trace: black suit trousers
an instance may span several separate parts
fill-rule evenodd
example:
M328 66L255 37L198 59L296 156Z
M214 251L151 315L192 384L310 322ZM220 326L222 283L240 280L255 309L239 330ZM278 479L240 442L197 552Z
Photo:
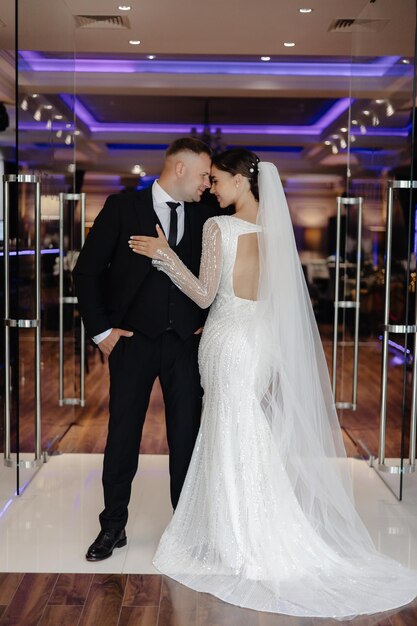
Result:
M200 335L194 335L183 341L173 330L163 332L158 338L150 338L135 330L133 337L121 337L109 357L110 385L110 412L108 434L104 457L103 480L105 508L99 516L102 529L121 529L126 526L132 481L137 470L142 430L154 380L159 376L165 405L167 437L170 455L170 485L172 506L176 507L191 458L200 423L202 395L197 357Z

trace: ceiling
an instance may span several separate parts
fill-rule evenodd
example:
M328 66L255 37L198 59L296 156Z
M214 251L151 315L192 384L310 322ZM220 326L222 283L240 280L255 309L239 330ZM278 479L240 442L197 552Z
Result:
M289 174L339 174L345 172L348 163L356 176L372 176L407 160L412 99L415 4L413 0L279 0L210 0L131 0L131 11L119 11L117 0L19 0L19 89L18 114L20 157L29 169L64 171L69 167L133 177L132 168L138 164L151 177L157 174L166 145L176 137L202 131L206 121L214 135L221 128L221 146L247 145L278 165L281 170ZM2 0L0 7L0 100L6 103L11 123L9 130L0 134L0 147L5 153L14 140L14 48L15 42L14 1ZM304 5L313 9L309 15L298 12ZM131 38L142 41L138 46L129 45ZM295 42L294 48L284 47L284 42ZM262 62L261 55L271 59Z
M19 0L18 5L20 38L26 49L59 52L71 51L97 53L130 53L129 39L139 39L141 54L230 55L311 55L351 55L354 34L366 34L355 53L367 56L396 55L410 55L412 51L414 2L406 0L395 2L388 0L311 0L307 3L294 0L227 0L193 0L133 0L124 3L133 6L129 13L118 10L118 0ZM128 20L127 27L97 28L75 28L75 15L96 16L121 16ZM4 47L13 47L13 2L2 0L0 18L5 24ZM332 21L354 17L359 21L351 31L329 32ZM298 13L298 7L309 6L315 10L309 15ZM284 41L295 41L297 45L294 51L282 47Z

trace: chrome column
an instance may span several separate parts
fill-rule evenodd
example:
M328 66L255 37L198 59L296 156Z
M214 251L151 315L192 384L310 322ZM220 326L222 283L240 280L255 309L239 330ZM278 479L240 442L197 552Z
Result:
M332 366L332 389L336 408L357 410L357 382L358 360L359 330L360 296L361 247L362 245L362 198L347 198L337 197L337 219L336 242L335 267L335 284L334 317L333 353ZM357 206L358 210L357 244L356 265L355 290L355 300L339 300L340 272L340 267L347 267L347 262L346 258L340 263L341 237L341 225L342 207ZM354 326L354 340L353 344L354 354L353 358L352 387L352 396L350 401L337 401L336 393L337 389L337 362L338 340L338 325L339 309L355 309Z
M391 268L392 258L392 226L394 193L394 189L417 189L417 181L388 181L388 196L386 230L385 297L382 356L381 390L380 409L380 427L378 461L378 470L392 474L411 473L415 471L416 448L417 390L417 298L417 289L416 294L415 319L413 325L397 325L389 324ZM385 459L387 406L388 362L389 334L414 334L414 358L413 363L410 432L409 457L407 465L387 465Z
M70 194L60 193L59 196L59 300L59 406L70 405L85 406L85 331L82 319L80 322L80 392L79 397L64 397L64 305L75 305L78 301L76 296L69 296L64 295L64 201L80 201L81 209L81 248L84 243L85 237L85 193L75 194ZM75 218L72 211L71 219Z
M46 460L46 454L42 454L41 445L41 272L40 213L40 177L32 175L7 175L3 177L4 187L4 287L5 293L4 297L5 303L4 317L5 361L5 421L4 464L9 467L32 468L39 466ZM35 190L35 278L35 317L31 319L10 319L10 266L9 262L10 248L10 200L9 187L10 183L23 184L35 184ZM11 433L10 362L10 328L35 330L35 367L34 390L34 460L21 460L17 463L11 457Z

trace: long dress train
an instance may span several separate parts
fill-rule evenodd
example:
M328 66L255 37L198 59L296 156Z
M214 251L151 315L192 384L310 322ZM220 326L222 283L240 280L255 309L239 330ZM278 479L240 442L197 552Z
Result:
M312 524L287 474L286 461L282 458L256 390L256 378L262 357L258 349L254 322L259 312L259 302L239 298L233 292L233 273L239 236L259 231L260 227L230 215L211 218L205 225L203 236L203 253L199 279L193 276L170 249L162 251L154 264L201 306L209 306L214 298L200 343L199 361L204 397L201 425L191 462L178 506L160 541L153 563L159 571L196 590L210 593L226 601L243 607L298 616L346 618L383 611L406 604L417 595L417 574L376 551L363 524L352 506L350 523L362 541L357 547L349 537L340 537L340 550L335 542L327 540L317 525Z

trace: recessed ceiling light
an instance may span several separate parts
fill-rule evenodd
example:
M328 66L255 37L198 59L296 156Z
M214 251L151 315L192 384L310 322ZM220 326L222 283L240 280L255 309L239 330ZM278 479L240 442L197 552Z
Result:
M119 10L124 11L129 11L131 10L131 6L127 5L119 5L118 8Z
M40 95L35 93L30 97L35 98L36 98Z
M54 119L58 120L62 120L63 118L63 116L59 114L55 114L57 115L54 115Z
M141 43L140 40L129 40L129 44L134 45L139 45Z
M406 58L403 58L402 61L402 63L406 64L410 64L410 60Z
M383 99L376 99L375 102L377 104L384 104L385 102L385 100Z
M63 132L62 130L58 130L56 133L56 137L58 138L62 137Z
M367 116L371 115L370 114L370 111L368 110L363 110L362 113Z
M328 140L327 140L323 143L327 146L331 145L331 142Z
M155 59L155 55L147 55L147 57L150 61L151 60Z
M284 42L284 46L287 47L294 47L295 45L295 43L293 42Z
M75 130L74 133L74 135L79 136L81 133L81 131L79 130Z
M348 129L345 127L341 127L340 130L342 132L347 132Z
M47 110L51 110L53 108L52 105L46 105L43 107Z
M271 59L271 57L269 56L261 56L261 60L267 62L265 61L270 61Z
M356 119L352 119L351 122L352 125L358 125L358 121Z
M67 129L70 129L71 127L71 123L67 123L66 126Z
M314 10L311 8L300 8L299 11L300 13L307 14L312 12Z

